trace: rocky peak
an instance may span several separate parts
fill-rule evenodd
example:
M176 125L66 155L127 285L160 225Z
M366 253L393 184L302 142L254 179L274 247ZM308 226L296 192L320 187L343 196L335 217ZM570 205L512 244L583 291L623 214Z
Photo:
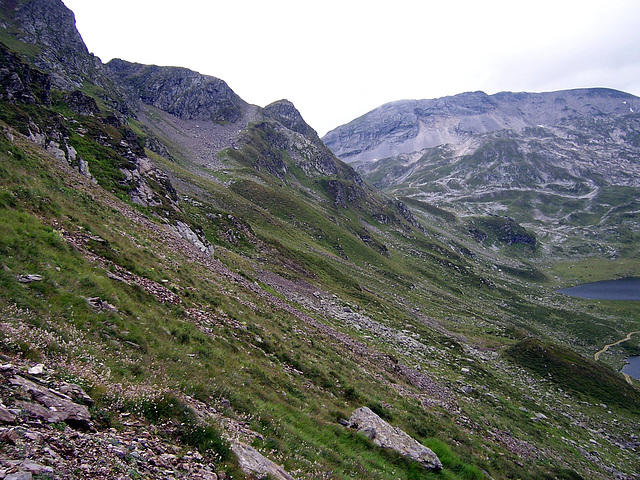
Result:
M74 14L59 0L29 0L9 3L3 11L11 25L6 25L7 31L15 37L18 41L35 46L35 48L25 49L36 67L50 73L54 87L63 90L72 90L80 87L83 79L95 79L101 63L98 59L89 53L76 27Z
M195 120L211 120L217 123L234 123L240 119L244 111L248 106L224 81L212 76L203 75L185 68L144 65L115 59L106 64L109 74L125 85L133 99L138 99L144 103L158 108L182 119Z
M296 108L293 103L288 100L284 99L272 103L264 108L264 112L269 116L282 124L289 129L306 136L317 137L317 134L314 129L309 126L302 117L300 113Z

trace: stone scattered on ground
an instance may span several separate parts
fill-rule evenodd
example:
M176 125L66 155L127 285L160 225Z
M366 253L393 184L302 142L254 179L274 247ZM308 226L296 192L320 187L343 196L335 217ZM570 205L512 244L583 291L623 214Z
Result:
M418 442L398 427L394 427L389 424L367 407L361 407L353 412L349 421L349 426L368 437L377 446L388 449L393 450L402 455L418 462L428 469L438 470L442 469L442 464L436 454L431 450Z
M44 365L42 364L38 364L28 369L27 373L31 375L39 375L43 373L44 369Z
M118 311L116 307L103 300L98 297L91 297L86 299L87 303L97 312L108 311L116 312Z
M19 282L24 283L31 283L35 282L42 281L43 277L41 275L35 274L26 274L22 275L19 275L17 279L18 279Z
M282 467L265 457L252 447L241 442L233 442L231 448L239 460L240 466L245 473L249 474L258 475L260 479L266 476L276 480L294 480L294 478L285 471Z
M87 407L95 403L79 385L57 380L54 371L47 369L47 375L27 378L29 366L6 363L0 366L0 480L28 480L33 478L78 479L162 478L178 480L217 480L228 477L222 472L217 472L212 459L173 441L166 436L164 425L155 426L126 413L110 412L112 423L119 427L97 429Z

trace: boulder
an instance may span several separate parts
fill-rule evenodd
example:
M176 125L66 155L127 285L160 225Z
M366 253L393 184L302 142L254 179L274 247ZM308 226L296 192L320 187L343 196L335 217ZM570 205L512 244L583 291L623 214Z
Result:
M91 418L89 411L86 406L77 404L72 401L65 395L53 391L45 387L35 383L16 374L8 381L13 385L22 389L31 396L36 403L20 401L16 402L17 405L38 417L42 418L48 422L57 422L62 421L85 428L90 426Z
M98 297L89 297L91 298L86 298L86 302L97 312L108 311L116 312L119 310L114 306L103 300Z
M390 425L367 407L361 407L353 412L349 421L349 426L368 437L375 445L388 449L393 450L402 455L418 462L428 469L437 470L442 469L442 464L436 454L431 450L421 444L411 437L401 429Z
M264 456L252 447L239 441L232 442L232 451L237 457L241 468L245 473L255 475L259 478L267 477L277 480L294 480L294 478L286 472L283 468Z
M29 368L27 373L31 375L39 375L43 373L44 369L44 365L42 364L38 364L33 367Z

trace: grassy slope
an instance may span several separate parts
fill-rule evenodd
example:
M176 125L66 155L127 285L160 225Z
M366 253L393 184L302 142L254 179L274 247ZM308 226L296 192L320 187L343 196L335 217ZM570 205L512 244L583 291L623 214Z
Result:
M621 334L638 322L590 311L588 302L576 304L454 251L433 232L428 236L400 226L376 223L367 209L339 209L312 201L297 189L250 170L229 189L196 174L188 166L156 160L201 193L196 202L182 202L181 217L201 226L215 248L216 262L201 257L163 227L148 210L136 210L109 193L83 179L14 132L0 138L0 245L3 354L57 366L60 374L81 382L98 402L100 418L120 429L118 414L131 413L152 422L182 414L164 407L168 394L188 402L188 397L219 407L228 416L242 420L264 437L254 445L301 476L332 472L333 478L574 478L606 475L601 467L581 457L581 445L596 449L603 463L631 473L634 457L614 441L597 437L602 446L591 447L592 433L581 426L606 427L611 439L627 438L638 415L625 405L609 405L620 421L613 424L597 402L562 393L569 386L562 374L550 385L541 369L520 369L517 346L530 334L568 344L587 354L602 339ZM364 403L433 448L446 465L443 473L427 473L415 465L379 449L336 423ZM267 270L297 286L309 285L335 304L361 312L393 333L371 326L356 328L334 313L323 312L270 281ZM176 437L202 446L217 461L222 450L215 441L197 443L177 430ZM85 299L96 296L117 308L96 312ZM421 386L414 374L420 369L436 382L435 391ZM41 282L19 283L19 274L43 274ZM91 166L109 187L108 165L101 169L95 161ZM421 342L409 348L398 337L402 333ZM374 240L367 244L358 236L365 225ZM546 414L546 422L532 421L532 411ZM101 150L85 139L87 152ZM616 374L605 368L598 373L607 378ZM138 281L122 282L123 271ZM504 345L514 345L507 356L501 354ZM283 299L297 307L293 310L278 302ZM628 388L610 381L609 389ZM161 301L174 295L180 302ZM585 333L584 316L592 327Z
M282 458L289 469L298 468L306 463L345 472L372 469L371 478L393 478L391 471L416 468L409 463L379 450L337 425L336 420L363 403L375 406L390 400L402 411L413 411L417 423L431 424L430 414L398 397L397 393L368 377L340 345L327 344L327 339L292 316L231 281L214 274L180 251L157 242L158 226L141 218L110 196L73 174L22 140L16 148L3 138L3 146L10 154L2 154L2 231L0 249L2 257L3 353L58 366L59 373L86 386L107 417L123 411L141 412L153 422L158 415L148 413L148 402L164 406L162 392L179 392L212 403L224 398L230 400L229 415L244 419L265 436L265 445L258 445ZM117 266L128 268L130 272L162 285L163 281L182 297L181 304L163 303L138 285L130 285L107 276L109 271L121 273ZM470 468L443 444L439 449L449 455L451 470L444 478L456 478L456 471ZM187 313L191 308L209 312L210 323L197 326ZM117 308L97 313L85 300L96 296ZM17 275L35 272L42 274L44 280L30 284L19 283ZM161 415L177 416L177 412L170 411ZM85 248L72 247L66 239ZM305 375L288 373L294 368Z

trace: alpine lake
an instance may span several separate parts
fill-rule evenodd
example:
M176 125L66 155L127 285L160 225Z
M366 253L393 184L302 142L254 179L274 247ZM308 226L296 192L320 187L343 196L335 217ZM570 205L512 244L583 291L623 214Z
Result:
M558 290L558 292L568 295L588 299L628 301L640 301L640 277L627 277L618 279L601 281L584 284L569 288ZM622 372L636 379L640 380L640 355L625 358L626 363L622 370Z

